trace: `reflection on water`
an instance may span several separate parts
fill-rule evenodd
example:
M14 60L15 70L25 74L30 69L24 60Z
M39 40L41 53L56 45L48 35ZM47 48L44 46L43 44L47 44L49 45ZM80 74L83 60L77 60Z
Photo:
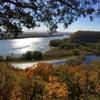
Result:
M86 59L82 62L85 64L89 64L94 61L100 61L100 56L90 55L88 55L84 58Z
M60 36L53 37L39 38L29 38L21 39L7 40L0 40L0 55L5 55L3 56L8 55L12 53L18 55L18 54L22 54L28 51L33 51L37 50L43 52L44 52L49 49L49 45L48 44L50 40L55 39L61 39L65 37L64 35Z
M40 62L44 62L49 63L54 65L58 65L67 64L65 63L71 59L76 59L76 57L72 57L70 58L69 56L68 58L62 59L58 59L45 61L29 62L19 63L11 63L12 67L24 69L30 67L34 67L32 68L36 67L36 65ZM82 63L85 64L89 64L95 61L100 61L100 56L91 55L87 55L85 59Z
M17 68L24 69L30 67L36 67L37 64L41 62L44 63L42 62L47 63L49 63L55 65L61 65L66 63L66 61L68 58L67 59L63 59L57 60L59 59L55 60L43 61L31 62L17 63L12 63L11 66Z

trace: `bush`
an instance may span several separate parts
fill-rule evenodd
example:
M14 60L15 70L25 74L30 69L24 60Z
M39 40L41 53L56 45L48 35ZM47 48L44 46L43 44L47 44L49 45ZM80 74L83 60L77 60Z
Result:
M27 68L26 70L16 69L12 67L8 64L0 63L0 100L93 100L94 98L98 98L96 99L99 100L100 96L100 62L97 61L87 65L86 64L76 65L76 67L72 65L65 65L67 64L54 66L52 64L42 63L37 64L37 67L33 68L35 67ZM82 59L80 57L84 57L83 52L78 59Z
M39 51L33 51L35 52L29 51L27 51L27 53L23 55L23 59L27 60L28 61L37 60L41 60L43 58L43 54Z
M10 69L11 66L6 65L8 64L1 64L0 62L0 100L6 100L10 100L10 97L13 95L11 94L13 90L16 83L16 82L13 72L12 74L12 69ZM1 99L1 98L2 98L3 99Z
M23 59L30 61L32 60L32 51L28 51L23 55Z
M39 51L34 51L32 55L32 58L35 60L41 60L43 58L43 54Z
M58 39L54 40L51 40L49 44L49 45L53 47L57 47L61 44L62 40Z
M25 78L21 81L20 88L21 86L22 99L20 100L43 100L42 97L43 99L44 91L44 87L45 85L43 81L39 79L35 79L34 77L32 78Z

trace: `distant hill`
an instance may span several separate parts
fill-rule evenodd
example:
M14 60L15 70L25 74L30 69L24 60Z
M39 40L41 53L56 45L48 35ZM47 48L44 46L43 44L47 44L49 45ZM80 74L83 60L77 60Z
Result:
M69 36L73 33L69 32L58 32L51 34L50 34L47 32L23 32L23 34L19 34L17 38L16 36L16 39L25 38L29 38L42 37L51 37L58 36L69 35ZM13 34L5 34L7 33L3 34L5 33L0 33L0 39L15 39Z
M78 32L73 33L69 40L70 42L75 43L93 43L100 42L100 32L92 31L76 31Z
M18 36L18 38L24 38L37 37L50 37L59 36L66 35L70 35L72 33L64 32L59 32L51 34L50 34L47 32L26 32Z

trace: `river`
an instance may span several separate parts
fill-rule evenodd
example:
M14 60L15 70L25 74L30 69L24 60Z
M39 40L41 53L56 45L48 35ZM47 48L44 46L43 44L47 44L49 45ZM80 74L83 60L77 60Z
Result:
M55 39L62 39L66 37L69 37L69 35L63 35L61 36L47 37L29 38L18 39L6 40L0 40L0 55L5 56L13 54L14 55L18 55L26 53L28 51L33 51L37 50L43 52L47 51L50 47L49 45L48 45L50 40Z
M55 65L59 65L66 64L66 62L70 59L76 59L76 57L67 57L69 58L62 59L58 59L45 61L29 62L27 62L23 63L25 62L21 63L13 63L11 64L13 67L18 68L24 69L30 67L36 67L34 66L41 62L49 63ZM100 56L91 55L87 55L83 61L82 63L85 64L89 64L95 61L100 61Z
M31 67L35 67L36 64L37 66L37 64L42 62L43 63L47 63L57 65L65 64L67 60L68 59L59 59L61 60L56 59L56 60L43 61L31 62L27 62L23 63L25 62L21 63L13 63L10 65L16 68L24 69L29 67L30 68Z
M47 37L43 37L39 38L41 37L35 38L37 37L33 38L28 38L20 39L4 40L0 40L0 55L5 56L13 54L14 55L19 55L27 52L28 51L35 51L35 50L43 52L48 51L46 50L50 49L50 46L48 45L50 40L57 39L62 39L66 37L69 37L69 35L63 35L61 36ZM18 67L24 69L27 67L30 67L38 63L39 62L34 62L30 63L32 62L28 62L26 63L17 63L11 64L15 67ZM99 60L100 62L100 56L98 57L94 55L92 56L86 56L86 59L82 62L88 64L95 60ZM65 59L57 60L59 59L47 61L44 62L46 62L57 65L58 64L63 64L67 62L65 61L69 58Z

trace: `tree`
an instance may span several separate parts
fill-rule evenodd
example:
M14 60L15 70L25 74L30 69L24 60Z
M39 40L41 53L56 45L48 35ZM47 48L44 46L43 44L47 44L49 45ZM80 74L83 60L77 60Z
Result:
M23 53L23 59L30 61L32 60L32 52L31 51L27 51L24 55Z
M99 2L100 4L99 0L0 0L0 29L3 30L1 31L6 30L8 34L9 31L12 35L13 32L15 34L15 38L17 37L19 33L21 33L23 25L24 26L28 28L33 28L37 26L40 26L41 24L42 23L47 26L50 30L51 31L56 31L57 27L57 26L59 23L63 23L65 27L66 27L76 20L82 15L85 17L87 14L88 16L89 14L91 21L96 14L96 16L100 15L100 11Z
M34 60L41 60L43 58L43 54L39 51L32 51L34 52L30 51L27 51L25 54L24 53L22 58L29 61Z
M32 58L35 60L41 60L43 58L43 54L39 51L34 51L32 55Z

